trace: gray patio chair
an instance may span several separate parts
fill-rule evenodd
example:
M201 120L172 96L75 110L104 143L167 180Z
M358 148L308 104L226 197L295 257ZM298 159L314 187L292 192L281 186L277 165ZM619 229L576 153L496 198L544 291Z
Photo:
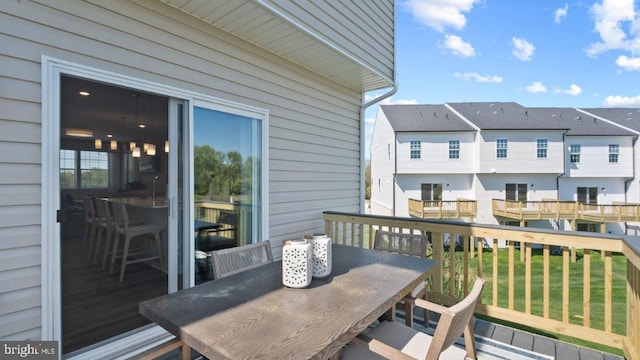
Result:
M218 279L273 262L273 254L270 245L270 241L266 240L258 243L237 247L218 250L210 252L212 266L214 279Z
M398 233L394 232L377 231L374 240L374 249L384 251L396 253L404 255L425 258L427 257L427 251L431 246L427 235ZM426 288L425 284L421 284L412 291L409 296L397 304L404 307L405 315L405 322L407 326L413 327L413 302L409 300L412 298L419 298L426 299ZM425 324L427 320L427 316L425 313ZM392 314L392 319L396 315ZM393 311L396 309L390 309Z
M365 335L360 333L354 340L341 354L341 359L347 360L362 359L424 359L428 360L447 359L476 359L475 341L473 331L473 315L474 309L480 297L484 283L483 279L477 278L470 293L458 303L450 307L446 307L420 299L415 300L416 306L441 314L433 336L427 334L393 321L385 321ZM462 333L464 336L465 349L453 346Z

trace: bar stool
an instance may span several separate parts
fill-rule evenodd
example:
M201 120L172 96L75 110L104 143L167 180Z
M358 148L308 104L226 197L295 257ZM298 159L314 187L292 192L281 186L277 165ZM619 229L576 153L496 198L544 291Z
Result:
M114 221L111 213L108 199L101 198L99 199L95 199L96 217L97 229L96 233L95 246L93 257L93 263L97 263L100 250L104 249L103 261L106 255L114 230ZM104 235L104 246L101 248L102 239L102 235ZM104 260L102 266L104 270L105 265Z
M91 255L92 255L96 233L98 229L98 222L94 202L92 197L88 196L84 196L83 199L84 221L84 225L83 242L81 252L84 252L87 248L87 259L91 259Z
M113 214L115 229L115 235L111 257L110 273L113 274L115 265L116 258L121 257L120 282L124 280L126 265L141 262L158 259L161 269L164 272L164 261L160 236L160 232L166 230L166 226L159 224L150 224L134 225L130 223L125 204L119 203L113 203ZM142 239L144 235L153 235L157 253L157 255L153 255L148 253L138 252L136 253L130 252L131 243L133 239ZM122 255L118 255L119 242L121 235L124 239L124 245ZM143 255L138 259L137 255Z

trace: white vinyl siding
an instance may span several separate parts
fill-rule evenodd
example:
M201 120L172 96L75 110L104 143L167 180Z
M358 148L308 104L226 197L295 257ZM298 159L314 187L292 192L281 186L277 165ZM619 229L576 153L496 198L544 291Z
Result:
M444 133L423 133L401 134L397 134L397 173L402 174L436 174L440 173L463 174L470 174L474 172L476 151L475 150L475 133L470 132L466 133ZM459 158L454 160L449 159L450 150L449 143L453 136L455 136L459 142ZM419 141L421 144L421 159L410 159L410 141Z
M48 2L35 1L5 1L0 19L0 59L5 70L0 75L3 89L11 89L0 94L0 106L2 113L0 139L0 175L4 180L0 188L0 286L0 301L0 338L39 338L41 334L40 273L32 274L41 264L41 147L41 57L45 55L96 68L269 110L269 145L270 239L277 245L282 240L323 229L322 210L359 212L360 208L360 120L361 92L346 87L285 60L266 50L259 48L158 1L74 1ZM14 241L17 237L26 241Z
M630 178L634 176L633 169L634 165L632 161L624 160L633 158L633 141L631 136L567 136L566 145L567 153L566 158L567 176L580 178L591 177L603 178L608 177L617 178ZM580 145L580 158L578 163L571 162L571 149L576 147L576 145ZM618 162L611 162L613 154L617 156ZM611 144L615 144L612 149Z
M478 173L528 173L551 174L562 174L564 170L564 157L567 152L563 151L564 145L562 131L551 130L547 131L541 130L483 130L480 134L479 149L476 153L478 157ZM496 143L498 139L508 139L508 157L496 162ZM538 139L547 139L547 158L543 159L538 158Z

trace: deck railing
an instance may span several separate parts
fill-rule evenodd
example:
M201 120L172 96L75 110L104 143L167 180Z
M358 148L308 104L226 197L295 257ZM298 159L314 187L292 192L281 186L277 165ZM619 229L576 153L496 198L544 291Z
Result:
M452 303L465 296L477 275L487 279L482 301L476 309L478 313L519 324L621 349L629 359L640 359L640 257L640 242L637 238L588 233L488 225L459 222L390 217L333 212L324 212L325 230L337 244L371 248L376 230L428 234L432 242L432 257L440 262L429 278L430 299L446 303ZM570 248L578 249L579 259L576 263L570 262ZM517 261L516 252L524 252L524 262ZM593 256L594 252L600 252L603 256ZM461 246L445 246L457 243Z
M448 200L435 200L431 201L425 200L409 199L409 215L415 217L429 219L454 219L465 218L472 219L476 217L477 209L477 202L474 200L464 199Z
M640 221L640 204L623 203L617 202L610 204L583 204L575 201L555 200L529 201L514 201L508 200L492 199L492 208L494 216L500 216L517 220L563 219L572 220L584 220L602 223L611 222Z

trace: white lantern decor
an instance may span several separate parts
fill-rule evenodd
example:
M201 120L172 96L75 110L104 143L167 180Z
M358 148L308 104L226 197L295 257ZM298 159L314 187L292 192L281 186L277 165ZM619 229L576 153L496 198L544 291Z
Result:
M292 240L283 246L282 269L283 284L288 287L295 288L302 288L306 287L311 283L312 275L312 253L311 244L305 239L299 239L295 240Z
M322 233L315 233L309 241L312 248L312 258L313 268L312 277L321 278L328 276L331 272L332 264L332 253L331 238Z

